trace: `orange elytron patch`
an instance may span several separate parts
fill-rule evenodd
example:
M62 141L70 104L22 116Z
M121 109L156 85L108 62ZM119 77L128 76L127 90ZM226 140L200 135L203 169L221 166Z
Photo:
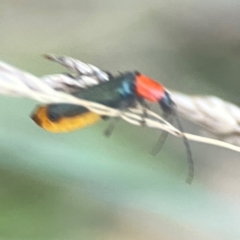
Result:
M101 119L101 116L97 114L92 112L88 112L72 117L66 117L62 118L55 122L50 120L47 115L47 107L39 107L36 111L32 116L32 118L35 122L37 124L47 131L55 133L67 132L82 128L90 125L95 123Z

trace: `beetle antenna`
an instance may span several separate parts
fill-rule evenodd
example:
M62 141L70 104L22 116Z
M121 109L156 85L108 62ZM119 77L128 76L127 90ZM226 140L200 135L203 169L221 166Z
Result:
M151 155L155 157L161 150L164 145L164 143L165 143L168 136L168 132L166 131L162 131L161 135L160 135L158 140L157 142L150 152ZM164 114L163 118L168 122L171 124L172 124L173 120L173 115L172 113L168 113L164 112Z
M184 136L184 131L176 109L175 109L174 113L175 113L176 118L179 129L182 133L183 142L185 146L187 154L188 164L188 176L186 180L187 183L190 184L192 183L194 175L194 164L192 156L192 153L190 147L189 142L185 135Z

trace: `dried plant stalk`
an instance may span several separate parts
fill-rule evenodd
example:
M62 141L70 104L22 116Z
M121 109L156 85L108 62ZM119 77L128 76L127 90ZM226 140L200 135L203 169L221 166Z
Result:
M67 103L81 105L98 114L113 117L119 116L127 122L140 126L142 121L141 110L137 109L132 109L123 112L116 109L113 109L100 104L76 98L68 93L77 88L85 88L103 81L109 81L104 72L92 65L83 63L78 60L64 56L60 57L55 55L46 55L47 58L61 64L74 72L75 72L74 78L69 75L60 74L50 75L39 78L31 74L18 69L6 63L0 62L0 93L5 95L17 97L25 97L33 99L43 103ZM240 113L240 109L236 106L230 103L225 102L217 97L189 96L179 93L171 91L172 97L177 106L179 113L185 118L200 125L208 131L215 137L224 141L221 141L181 132L169 123L166 123L165 120L155 113L148 111L148 118L145 120L146 126L166 131L175 136L180 137L184 135L190 140L214 145L230 149L235 151L240 152L240 147L225 142L230 142L240 146L240 141L238 136L240 131L239 125Z

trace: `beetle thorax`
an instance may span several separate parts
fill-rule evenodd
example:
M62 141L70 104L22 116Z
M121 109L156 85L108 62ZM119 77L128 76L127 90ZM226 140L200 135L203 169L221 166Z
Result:
M141 97L151 102L160 102L163 97L165 93L165 89L164 88L161 84L146 76L144 75L140 74L136 76L135 89L137 96Z

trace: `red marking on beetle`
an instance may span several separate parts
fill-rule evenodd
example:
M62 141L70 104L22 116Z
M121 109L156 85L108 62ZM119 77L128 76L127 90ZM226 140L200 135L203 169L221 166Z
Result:
M157 102L161 101L161 100L165 94L165 89L161 84L150 78L144 75L140 74L136 76L136 91L137 95L151 102Z

